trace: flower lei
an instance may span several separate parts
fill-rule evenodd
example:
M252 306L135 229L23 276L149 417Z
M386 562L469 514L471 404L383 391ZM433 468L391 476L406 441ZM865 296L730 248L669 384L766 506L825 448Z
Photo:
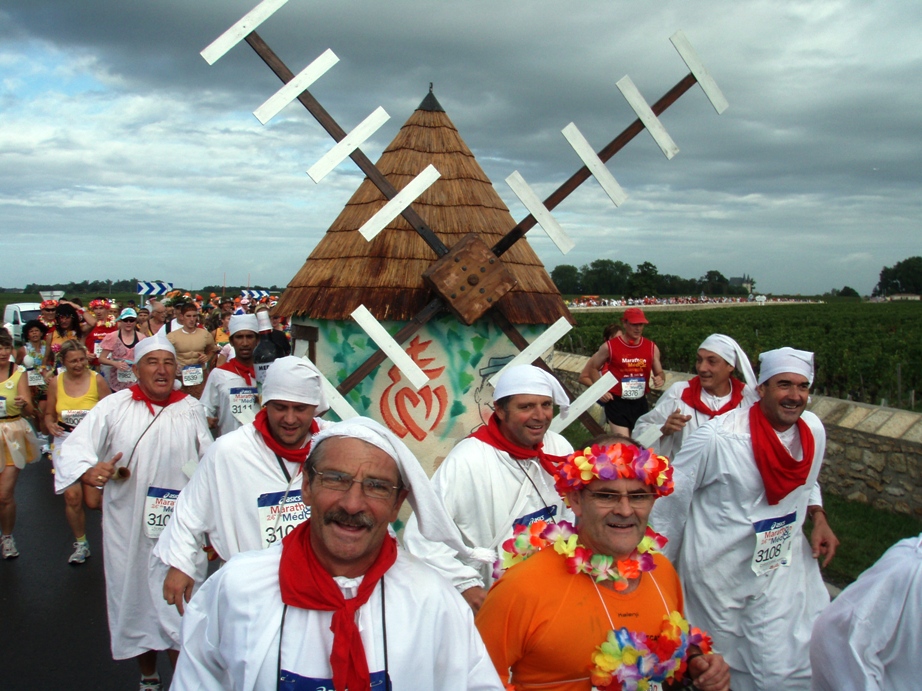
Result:
M629 580L655 568L653 553L661 549L666 543L666 539L647 526L645 535L631 556L616 563L612 556L595 553L591 550L578 544L578 536L575 527L567 521L552 523L538 520L528 525L515 525L512 538L503 543L502 557L494 563L493 575L496 580L510 567L523 561L547 546L566 558L566 567L569 574L585 573L597 582L612 580L616 591L627 589Z
M659 634L652 636L623 628L611 631L591 657L590 677L594 688L604 691L647 691L652 683L661 683L669 679L681 680L686 673L688 646L697 646L705 655L711 651L711 638L705 633L689 624L678 611L665 615ZM566 567L569 574L586 574L596 582L612 581L615 591L626 590L630 580L655 569L653 554L666 545L666 539L648 526L644 537L630 556L615 563L614 557L594 553L579 544L576 529L569 522L549 523L536 520L532 525L515 525L512 538L504 542L502 555L494 565L494 578L498 579L507 569L549 546L566 558ZM554 468L555 486L561 496L584 488L595 480L638 479L657 491L657 496L667 496L674 491L673 470L668 458L630 444L593 445L570 455L565 461Z
M661 683L671 679L681 682L687 670L687 655L689 646L697 646L704 655L711 651L712 640L708 635L695 627L691 627L678 611L674 611L664 617L660 632L655 636L648 636L642 632L631 632L624 628L609 632L607 639L596 649L591 658L593 665L589 673L593 686L601 691L647 691L651 682Z

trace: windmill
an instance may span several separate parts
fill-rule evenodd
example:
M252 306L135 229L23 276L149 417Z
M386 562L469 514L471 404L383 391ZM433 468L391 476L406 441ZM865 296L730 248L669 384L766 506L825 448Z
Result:
M383 421L410 444L437 441L418 457L431 459L441 455L470 430L431 418L433 410L455 405L475 384L471 373L451 395L436 385L445 370L426 349L433 339L426 330L434 324L449 322L474 330L488 324L512 350L508 356L480 354L486 358L472 363L485 382L494 381L504 367L528 362L550 370L539 357L572 327L572 318L557 294L557 302L536 299L536 312L557 318L536 322L550 327L523 335L510 318L523 294L523 274L514 255L531 253L523 237L538 224L564 254L575 245L550 212L585 181L594 177L617 207L627 196L604 164L645 128L670 160L679 150L657 117L697 82L720 114L728 104L681 31L670 38L691 72L650 107L628 76L616 84L639 118L597 153L572 122L561 132L584 164L543 202L516 170L505 181L530 213L517 224L499 200L509 220L488 245L483 232L452 233L431 200L444 182L438 165L424 165L410 174L404 169L387 170L384 153L376 165L359 148L389 117L380 106L350 132L345 131L307 89L339 60L327 49L296 76L255 31L288 0L264 0L201 52L210 65L244 40L279 78L284 85L253 113L264 125L293 100L300 101L336 143L307 173L317 183L348 157L367 176L354 197L367 206L360 226L348 230L376 249L386 234L405 231L425 251L398 269L406 271L422 269L413 279L425 285L422 291L393 291L368 309L347 290L338 297L325 281L316 282L311 300L326 286L325 301L334 305L327 318L351 325L345 330L326 332L344 347L335 363L316 350L331 338L321 339L316 323L293 321L293 335L325 374L340 383L325 382L334 412L342 418L357 414L356 407ZM551 428L558 432L578 417L594 435L603 429L586 411L615 382L610 373L577 398L574 394L569 417L555 419ZM295 279L280 301L280 311L297 314L305 298L300 303ZM431 91L417 111L422 119L443 111ZM336 260L336 252L320 245L309 259ZM359 343L369 354L347 368L343 367ZM410 405L425 413L423 421L402 417ZM399 320L387 319L388 313L413 304L412 314L401 314ZM443 224L433 229L420 209L426 208ZM373 262L363 265L369 275L385 270ZM474 338L497 340L490 332ZM445 358L455 355L444 342ZM377 369L388 359L391 367ZM375 397L366 394L377 385ZM393 180L404 182L398 189Z

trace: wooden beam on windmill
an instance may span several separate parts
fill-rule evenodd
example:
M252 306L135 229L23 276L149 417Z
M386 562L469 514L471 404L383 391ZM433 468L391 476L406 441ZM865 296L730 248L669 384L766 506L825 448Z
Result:
M423 274L424 279L464 324L471 325L491 308L516 285L517 281L485 242L474 233L470 233L452 247L447 254L431 265Z

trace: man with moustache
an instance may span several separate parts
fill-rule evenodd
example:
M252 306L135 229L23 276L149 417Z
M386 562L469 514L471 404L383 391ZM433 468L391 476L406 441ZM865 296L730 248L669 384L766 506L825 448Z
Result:
M747 410L736 409L704 425L686 441L673 463L676 493L655 504L651 523L670 540L663 551L675 563L684 583L689 619L708 631L731 667L734 691L810 690L811 678L809 651L812 625L829 601L817 560L822 555L824 567L834 556L838 542L826 520L818 479L825 449L825 431L820 420L806 409L814 374L813 353L787 347L762 353L758 386L759 402ZM809 542L802 530L808 517L813 524Z
M553 480L547 470L552 462L561 460L573 449L563 437L549 430L556 403L565 415L570 402L559 382L549 373L532 365L509 367L502 373L494 391L494 412L486 426L481 427L454 447L433 475L432 482L468 546L494 551L511 536L515 526L569 518L571 514L554 489ZM493 580L491 566L470 561L421 535L417 519L411 515L404 533L404 541L408 550L428 563L450 579L475 612L479 609Z
M276 543L309 517L309 510L301 499L301 471L311 448L311 439L323 426L316 416L328 410L320 373L307 359L285 356L274 361L268 369L263 388L263 406L253 421L221 437L212 445L177 501L173 516L154 550L151 569L153 586L162 592L167 604L175 605L181 615L196 585L194 569L196 557L206 536L218 557L226 561L239 552L266 548ZM252 314L235 318L256 320Z
M183 646L173 683L174 690L335 689L367 691L372 687L402 691L433 688L442 691L499 691L503 688L473 624L470 608L442 577L397 546L388 529L406 498L411 503L426 535L470 555L434 493L417 459L393 433L368 418L354 418L328 427L315 436L302 481L302 495L311 508L311 518L270 549L239 554L205 583L187 606L183 624Z
M756 379L747 355L735 340L723 334L712 334L700 344L696 359L696 376L688 381L675 383L664 392L653 409L639 418L633 430L633 437L653 446L657 453L674 458L687 438L705 422L738 408L747 408L759 399L755 391ZM735 368L743 374L744 382L732 376ZM647 435L656 439L647 441Z
M199 401L173 389L176 358L173 347L160 333L140 341L135 348L135 385L104 398L87 415L64 442L56 468L55 491L61 493L76 481L103 488L103 538L107 604L112 656L116 660L136 658L141 672L141 690L154 691L161 689L156 670L157 652L165 649L174 663L178 648L180 620L178 613L152 594L147 581L151 551L169 518L176 498L186 484L200 458L213 442ZM193 569L202 578L206 561L201 551Z

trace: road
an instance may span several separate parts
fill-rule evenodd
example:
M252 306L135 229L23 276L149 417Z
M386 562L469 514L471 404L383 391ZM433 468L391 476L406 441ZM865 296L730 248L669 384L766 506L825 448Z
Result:
M50 461L45 459L22 470L16 487L17 519L14 534L21 556L0 563L0 691L59 689L74 691L138 689L138 667L133 660L115 661L111 660L106 612L100 512L87 512L87 529L92 555L84 565L69 565L67 560L72 551L73 538L65 519L63 497L54 495ZM171 677L165 653L160 662L160 673L165 682Z

